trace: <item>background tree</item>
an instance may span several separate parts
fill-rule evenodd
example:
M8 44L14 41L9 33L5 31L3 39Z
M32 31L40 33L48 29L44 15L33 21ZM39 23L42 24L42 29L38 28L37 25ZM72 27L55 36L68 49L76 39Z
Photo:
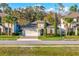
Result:
M58 3L59 9L58 7L59 11L59 12L57 13L62 14L63 14L64 10L64 5L62 3ZM61 22L62 16L61 18L62 15L60 17L60 36L62 36L62 32L61 25L62 27Z
M75 3L74 5L70 6L69 11L72 12L77 12L78 11L78 7Z
M36 20L39 21L39 20L42 21L43 19L44 23L44 33L43 33L46 37L47 33L47 24L46 19L47 21L46 17L45 8L44 6L37 6L33 7L36 8L34 10L36 14Z
M51 28L50 29L50 33L52 36L53 32L52 34L52 29L55 25L54 26L55 20L53 16L54 16L54 13L50 11L51 12L47 13L46 20L49 24L50 23Z
M75 4L69 8L69 11L72 12L79 12L78 6ZM75 35L78 35L78 30L76 26ZM74 23L76 24L77 27L77 23L79 22Z
M4 13L5 9L9 6L8 5L7 3L0 3L0 8L2 8Z
M55 4L55 11L56 11L54 16L55 16L54 29L55 27L55 36L57 36L57 27L58 23L57 25L58 18L57 13L58 7L57 9L57 4Z

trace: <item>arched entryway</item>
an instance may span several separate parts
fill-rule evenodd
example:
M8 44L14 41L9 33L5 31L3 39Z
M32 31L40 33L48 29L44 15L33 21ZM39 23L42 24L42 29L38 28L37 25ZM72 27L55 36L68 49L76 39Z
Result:
M41 29L40 32L41 37L44 33L44 29Z

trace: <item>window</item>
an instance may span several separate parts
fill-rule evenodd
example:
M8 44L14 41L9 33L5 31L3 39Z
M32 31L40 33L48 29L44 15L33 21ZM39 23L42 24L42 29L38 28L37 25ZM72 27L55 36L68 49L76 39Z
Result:
M5 28L5 32L7 33L8 32L8 28Z

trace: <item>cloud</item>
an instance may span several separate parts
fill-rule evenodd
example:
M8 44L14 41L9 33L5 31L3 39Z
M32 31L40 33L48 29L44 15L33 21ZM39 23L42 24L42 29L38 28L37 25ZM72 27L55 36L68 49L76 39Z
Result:
M56 10L54 8L50 8L45 10L47 12L51 11L55 12ZM69 7L65 7L64 10L65 12L69 12Z
M65 7L64 9L67 13L69 11L69 7Z
M32 6L43 6L40 4L35 4Z
M54 12L56 10L54 8L50 8L45 10L46 12L50 12L50 11Z

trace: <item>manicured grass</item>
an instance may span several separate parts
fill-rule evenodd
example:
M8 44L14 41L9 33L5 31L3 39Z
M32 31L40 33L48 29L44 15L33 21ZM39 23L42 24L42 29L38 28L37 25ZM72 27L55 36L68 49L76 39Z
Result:
M9 35L11 36L5 35L0 35L0 40L15 40L19 38L19 36L13 36Z
M33 47L34 48L28 47L0 47L0 56L79 56L79 47L35 47L37 48Z
M38 38L42 40L72 40L76 41L79 40L79 36L60 36L62 37L58 36L39 36Z
M79 36L64 36L64 40L72 40L76 41L79 40Z
M61 36L63 37L57 36L39 36L38 39L43 40L72 40L76 41L79 40L79 36ZM19 36L13 36L9 35L11 36L5 35L0 35L0 40L17 40L17 39L21 37Z
M62 40L63 38L64 37L56 36L39 36L38 39L45 40Z

